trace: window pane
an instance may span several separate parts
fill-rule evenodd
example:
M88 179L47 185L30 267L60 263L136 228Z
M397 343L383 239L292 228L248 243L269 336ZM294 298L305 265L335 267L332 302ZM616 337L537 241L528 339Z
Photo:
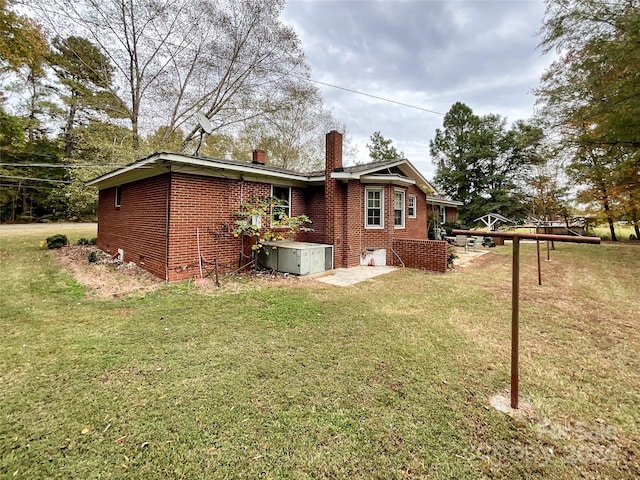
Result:
M383 206L382 202L383 194L382 190L366 190L366 200L365 204L366 212L366 226L372 227L381 227L383 224Z
M272 196L282 201L282 205L279 205L274 208L274 219L279 220L284 216L290 216L290 207L289 203L290 193L290 187L275 186L275 184L272 188Z
M400 191L394 191L394 225L400 227L404 227L404 208L405 210L404 201L405 197L404 192Z
M397 209L402 209L403 198L403 194L399 192L395 192L394 197L394 208Z
M381 204L381 192L379 191L369 191L368 190L367 195L368 208L380 208Z
M381 210L379 209L373 209L373 208L368 210L367 223L369 225L381 226Z

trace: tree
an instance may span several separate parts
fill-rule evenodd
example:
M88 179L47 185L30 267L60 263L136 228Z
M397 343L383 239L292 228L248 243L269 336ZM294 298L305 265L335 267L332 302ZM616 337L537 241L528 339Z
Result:
M297 171L309 171L322 169L324 162L324 135L329 131L338 127L338 123L330 112L324 106L320 92L316 87L305 82L290 81L281 88L277 98L271 100L279 106L273 109L266 109L265 114L248 121L240 136L246 145L265 150L268 164Z
M0 157L3 163L0 167L0 179L2 186L0 190L0 220L5 221L28 221L47 215L53 216L62 213L63 207L54 193L67 181L64 169L58 166L60 153L57 143L43 136L29 139L26 132L29 119L8 114L0 107Z
M465 104L457 101L444 117L442 130L437 128L434 139L430 141L430 151L437 169L434 181L446 195L463 202L463 206L459 210L460 217L466 224L489 212L499 213L507 217L520 218L526 216L525 193L521 185L528 166L539 161L538 150L542 135L542 130L536 126L519 121L509 129L506 128L506 120L495 114L479 117Z
M398 151L392 144L394 140L388 139L381 135L380 131L374 132L370 138L371 143L366 145L369 150L369 156L375 161L393 160L396 159L404 158L404 152Z
M40 26L25 16L19 15L8 7L15 2L8 0L0 0L0 73L7 71L19 71L23 66L36 64L37 60L45 56L47 49L47 42Z
M627 193L639 182L640 156L640 58L640 2L633 0L621 2L590 0L566 0L561 2L548 0L545 20L542 32L542 45L545 50L557 49L559 57L544 74L537 93L542 115L546 122L560 132L565 154L571 158L570 173L574 178L584 183L580 196L581 200L599 204L610 227L614 240L613 221L623 217L638 217L633 212L640 210L637 195ZM638 219L633 219L634 226L638 227Z
M637 0L617 1L585 0L547 0L547 9L542 32L542 46L546 52L556 48L560 56L545 73L537 93L546 116L568 129L578 143L589 143L640 147L638 132L640 124L637 114L640 109L640 52L637 45L640 38L640 4ZM582 136L584 125L597 126L599 131Z
M61 193L61 198L65 205L65 213L68 218L90 220L95 219L97 211L97 192L95 188L86 186L86 182L119 167L135 161L141 152L151 152L146 142L140 142L138 151L133 148L131 130L111 123L92 118L86 124L76 127L74 131L74 147L72 157L65 160L70 165L66 170L69 183Z
M236 2L214 2L207 0L42 0L34 9L58 33L67 28L73 28L80 35L91 39L110 60L115 67L119 85L126 94L134 148L139 146L142 124L154 130L164 124L167 137L180 127L185 133L185 143L193 142L200 131L192 115L199 111L214 121L217 130L260 115L271 107L270 99L282 79L292 74L305 77L307 72L304 56L294 31L280 22L279 16L284 6L284 0L240 0Z
M564 171L564 166L556 160L555 152L549 152L542 156L541 160L532 165L528 173L526 180L528 203L528 212L531 218L548 221L560 216L567 220L569 213L569 204L567 199L569 192Z
M66 38L55 38L52 43L53 50L50 56L50 61L60 83L59 96L67 108L63 130L66 157L70 157L73 149L74 137L73 131L79 120L78 116L83 115L86 122L89 115L102 113L115 118L126 118L128 113L125 104L113 93L113 67L106 56L102 54L98 48L89 41L80 37L71 36Z

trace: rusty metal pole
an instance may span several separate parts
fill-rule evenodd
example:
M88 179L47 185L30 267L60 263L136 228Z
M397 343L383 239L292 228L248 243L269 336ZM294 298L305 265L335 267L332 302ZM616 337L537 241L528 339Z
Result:
M542 285L541 272L541 265L540 240L536 239L537 254L537 258L538 278L538 285Z
M469 235L508 238L513 240L512 292L512 331L511 354L511 408L518 409L518 361L519 339L519 275L520 265L519 261L520 239L528 239L580 243L599 244L601 240L597 237L578 237L566 235L514 233L508 232L486 232L482 231L453 229L451 234L458 235Z
M519 242L520 238L517 235L513 237L512 278L512 317L511 334L512 338L511 347L511 388L510 395L511 399L510 404L511 408L518 409L518 361L519 339L519 273L520 269L519 254L520 246Z
M547 260L548 261L550 261L550 242L548 239L546 242Z

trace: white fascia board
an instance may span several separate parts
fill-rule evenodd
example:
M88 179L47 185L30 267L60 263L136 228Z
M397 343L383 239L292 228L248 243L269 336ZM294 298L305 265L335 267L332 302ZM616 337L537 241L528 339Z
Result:
M347 172L331 172L330 176L332 179L343 180L358 179L360 178L360 174L358 174Z
M162 168L156 165L158 158L157 154L147 158L112 171L87 182L86 185L91 186L97 186L100 188L106 188L153 176L168 171L166 168ZM120 181L121 178L126 179L126 182Z
M311 185L324 185L325 181L325 177L323 176L315 176L311 177L308 177L308 180Z
M426 196L426 200L428 204L440 205L447 206L459 206L463 205L463 202L452 200L445 199Z
M308 182L310 177L302 174L269 171L254 167L249 163L246 165L232 165L224 163L220 163L213 160L206 160L195 158L171 155L172 158L167 158L168 161L175 164L183 164L192 167L200 167L203 169L191 168L189 173L197 174L200 170L202 175L207 175L207 170L213 169L217 171L234 172L238 174L238 178L251 179L259 179L263 182L265 178L274 178L304 183ZM220 174L222 178L230 175ZM180 171L173 168L172 171Z
M258 176L251 172L240 169L234 169L209 166L206 168L189 164L171 164L171 172L219 178L277 184L285 186L295 186L304 187L308 185L307 180L301 180L300 177L282 175L278 176L272 175L262 171Z
M365 184L374 183L387 183L399 185L415 185L416 183L415 179L405 177L398 175L365 175L360 177L360 181Z
M236 165L184 156L179 154L162 152L108 173L86 183L90 186L97 186L102 189L120 185L171 171L200 175L213 176L224 178L232 178L273 183L274 180L293 185L305 186L312 181L320 183L325 177L311 177L301 174L270 171L255 167L251 164L243 165Z

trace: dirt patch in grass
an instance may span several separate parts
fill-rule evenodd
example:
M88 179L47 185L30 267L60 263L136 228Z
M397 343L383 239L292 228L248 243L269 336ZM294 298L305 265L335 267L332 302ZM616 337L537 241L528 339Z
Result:
M165 282L132 262L126 263L113 258L108 254L94 246L83 246L76 245L64 247L58 250L58 257L63 266L71 273L78 283L86 287L89 295L100 298L117 297L143 292L152 291L162 286ZM214 277L202 279L192 279L185 283L193 282L197 291L203 293L238 291L245 289L249 284L256 286L278 286L291 287L303 284L308 285L308 279L293 275L265 270L258 270L219 276L219 286L216 285ZM94 261L89 261L90 256L94 256Z
M63 266L73 275L77 282L86 287L89 295L101 298L110 297L118 297L135 293L155 290L162 285L163 281L131 262L127 263L114 259L104 252L94 246L67 246L58 250L58 257ZM94 257L95 261L89 262L90 255Z

